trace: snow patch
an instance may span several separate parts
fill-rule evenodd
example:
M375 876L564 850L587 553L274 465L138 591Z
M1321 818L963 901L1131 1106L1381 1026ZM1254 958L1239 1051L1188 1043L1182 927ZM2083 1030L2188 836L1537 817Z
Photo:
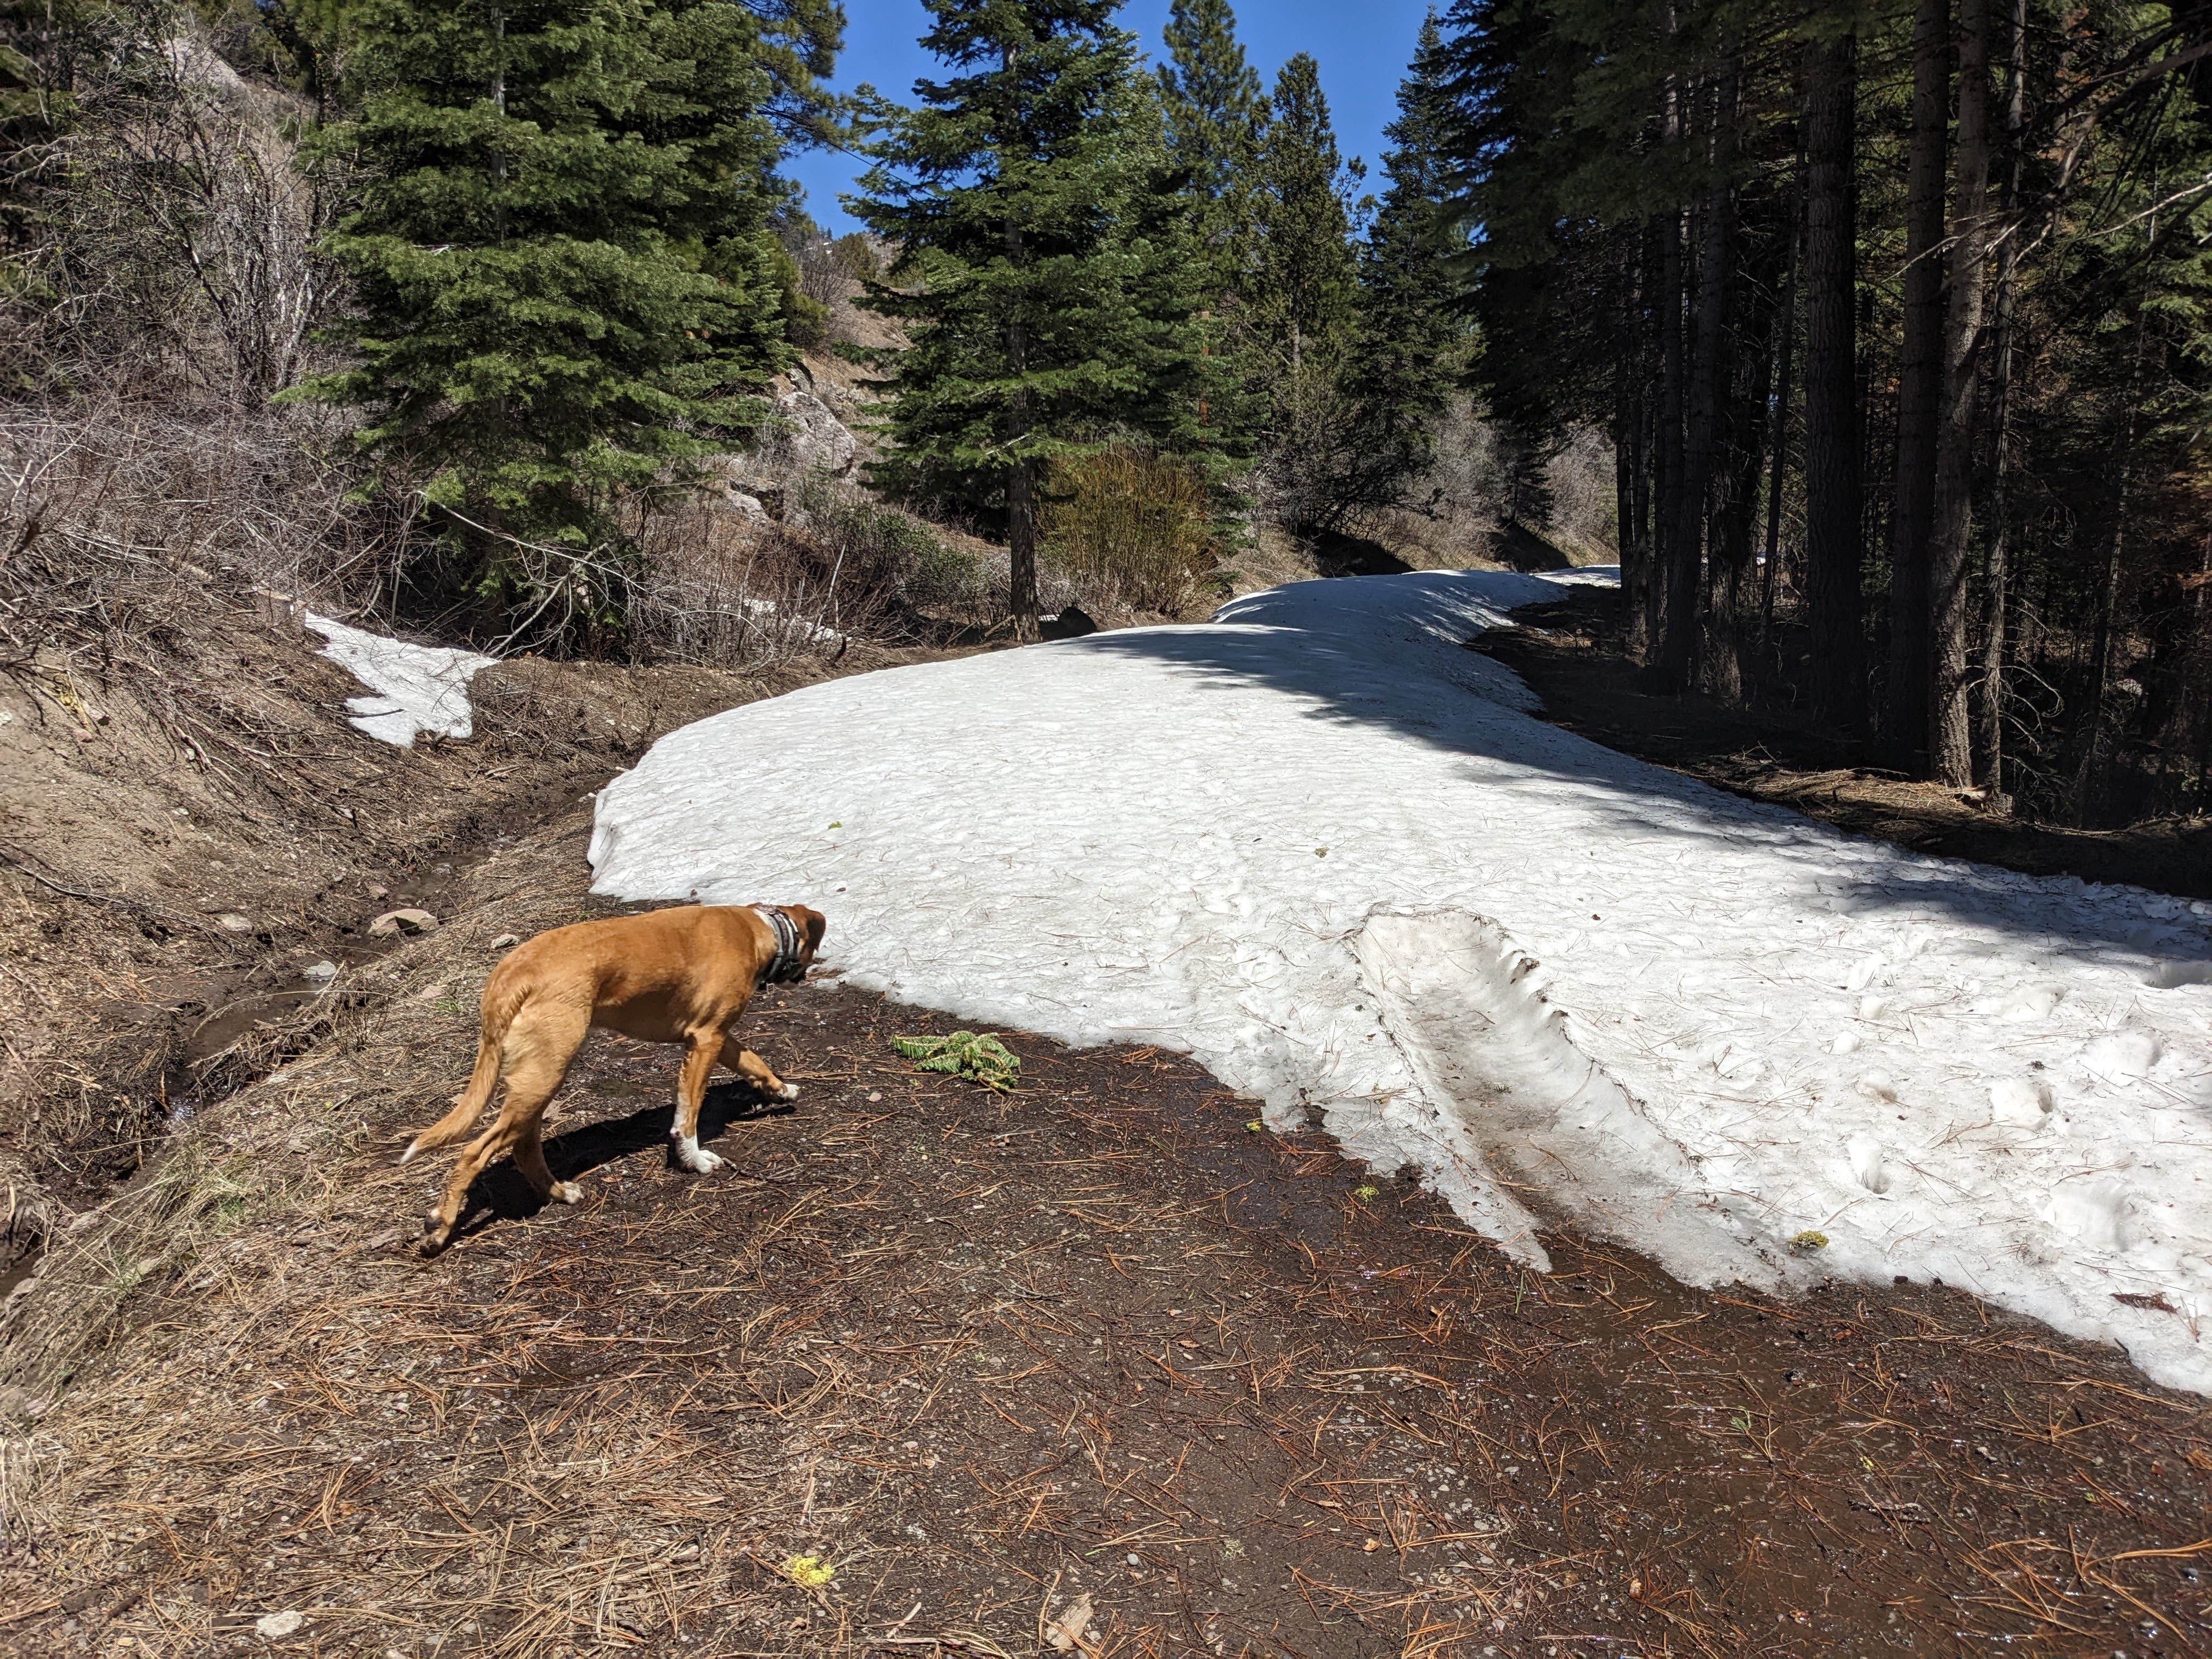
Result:
M420 646L379 635L308 612L304 623L326 641L320 654L341 665L374 695L349 699L349 723L368 736L398 747L410 748L419 732L461 739L472 734L472 710L467 690L469 680L496 659L458 649Z
M1463 644L1518 605L1559 597L1559 580L1506 573L1422 573L1297 584L1235 600L1206 624L1123 631L830 682L721 714L668 736L600 796L592 853L597 890L631 899L805 900L831 916L827 958L862 988L1073 1042L1154 1042L1188 1052L1279 1124L1314 1117L1378 1169L1414 1166L1472 1225L1532 1265L1545 1260L1538 1228L1564 1221L1645 1249L1687 1281L1794 1282L1819 1273L1945 1280L2080 1336L2117 1340L2157 1380L2212 1392L2212 987L2192 970L2212 960L2212 910L2159 896L1923 857L1715 791L1543 724L1522 681ZM1812 1231L1831 1241L1816 1256L1791 1254L1787 1241Z

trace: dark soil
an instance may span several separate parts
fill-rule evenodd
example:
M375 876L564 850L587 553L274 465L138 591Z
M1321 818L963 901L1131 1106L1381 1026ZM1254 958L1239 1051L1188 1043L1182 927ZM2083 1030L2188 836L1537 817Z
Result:
M295 1147L362 1117L343 1156L315 1156L202 1267L141 1298L132 1336L40 1424L54 1468L29 1482L0 1584L11 1651L365 1653L1032 1655L1042 1617L1091 1597L1091 1654L1537 1656L2198 1653L2212 1646L2212 1442L2203 1403L2146 1386L2124 1363L1946 1291L1835 1286L1796 1305L1680 1287L1638 1259L1552 1237L1549 1277L1510 1264L1418 1188L1349 1165L1317 1132L1275 1135L1196 1066L1153 1049L1068 1050L1014 1033L1023 1083L1011 1097L911 1068L888 1041L953 1022L824 982L767 993L744 1035L805 1092L794 1109L765 1107L736 1083L714 1091L706 1128L731 1167L704 1179L671 1170L664 1152L675 1051L596 1037L571 1074L550 1161L586 1187L580 1207L538 1210L507 1167L480 1182L465 1237L427 1265L407 1249L445 1162L394 1169L390 1147L466 1069L483 933L530 892L531 924L611 908L538 878L581 850L579 814L557 837L405 966L416 985L343 1054L261 1085L262 1125ZM305 1622L272 1645L255 1621L289 1609ZM804 1589L782 1569L810 1555L834 1577Z
M1918 852L1990 863L2036 875L2074 875L2088 881L2130 884L2185 896L2212 897L2212 822L2152 823L2122 830L2083 830L2030 822L1988 811L1977 796L1901 777L1869 764L1864 744L1789 709L1743 709L1698 695L1655 694L1640 667L1620 649L1616 592L1583 587L1565 600L1516 611L1520 627L1486 633L1469 647L1512 666L1543 699L1545 718L1594 740L1753 799L1784 805L1856 834L1896 842Z

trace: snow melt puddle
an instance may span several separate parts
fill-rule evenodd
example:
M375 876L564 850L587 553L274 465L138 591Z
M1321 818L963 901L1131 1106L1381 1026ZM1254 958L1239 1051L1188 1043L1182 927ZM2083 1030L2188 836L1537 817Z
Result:
M1285 1122L1310 1107L1353 1153L1385 1170L1413 1164L1466 1220L1526 1261L1544 1262L1524 1195L1587 1230L1646 1249L1687 1282L1790 1285L1828 1273L1943 1279L2080 1335L2118 1340L2158 1380L2212 1392L2212 906L1920 857L1711 790L1544 725L1519 679L1459 642L1588 574L1431 573L1294 585L1232 602L1209 624L1133 630L834 681L722 714L671 735L601 795L592 853L598 890L634 899L805 900L832 917L827 955L855 984L959 1015L1081 1042L1151 1042L1184 1049Z
M363 631L308 612L304 623L327 642L320 654L342 665L375 695L349 699L350 724L370 737L401 748L411 747L418 732L464 739L471 734L472 711L467 689L471 678L496 659L458 649L419 646Z

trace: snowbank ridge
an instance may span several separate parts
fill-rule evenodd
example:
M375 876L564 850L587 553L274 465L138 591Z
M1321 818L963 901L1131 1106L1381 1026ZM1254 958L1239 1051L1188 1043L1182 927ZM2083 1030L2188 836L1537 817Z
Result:
M601 795L592 854L598 890L630 898L807 901L832 917L827 957L863 988L1072 1042L1155 1042L1188 1052L1280 1121L1315 1111L1352 1152L1384 1170L1413 1164L1470 1224L1540 1266L1537 1223L1565 1221L1647 1249L1687 1281L1783 1284L1824 1273L1942 1279L2080 1336L2118 1341L2157 1380L2212 1392L2212 906L1922 857L1723 794L1544 725L1520 680L1462 644L1577 574L1423 573L1293 585L1234 601L1207 624L1125 631L826 683L673 732ZM1831 1241L1809 1255L1789 1249L1807 1231Z

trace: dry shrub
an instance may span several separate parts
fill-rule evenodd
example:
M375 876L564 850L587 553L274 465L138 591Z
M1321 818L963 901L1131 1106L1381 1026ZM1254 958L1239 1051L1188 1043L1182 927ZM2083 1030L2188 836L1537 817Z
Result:
M629 629L635 652L641 656L723 666L811 655L839 655L855 640L879 640L900 630L902 611L917 603L965 604L981 591L982 575L973 562L910 514L877 506L817 477L793 488L785 524L757 525L701 496L639 514L631 526L639 565L630 580Z
M398 574L406 521L347 499L355 477L339 451L342 431L319 411L240 410L84 399L69 403L0 406L0 638L24 654L40 647L107 658L173 629L184 615L179 596L200 593L210 578L262 586L339 609L369 605L388 595Z
M1117 445L1055 465L1040 526L1050 557L1083 585L1098 587L1137 607L1177 615L1190 604L1215 557L1216 548L1205 486L1190 467L1173 459Z
M276 88L245 82L204 43L190 13L148 1L112 13L125 32L76 89L76 120L59 147L70 181L68 216L55 216L53 240L44 258L62 295L36 328L37 343L71 379L184 386L254 404L299 378L314 328L330 317L341 289L337 272L313 251L334 216L333 200L298 167L296 137L313 112L307 105Z

